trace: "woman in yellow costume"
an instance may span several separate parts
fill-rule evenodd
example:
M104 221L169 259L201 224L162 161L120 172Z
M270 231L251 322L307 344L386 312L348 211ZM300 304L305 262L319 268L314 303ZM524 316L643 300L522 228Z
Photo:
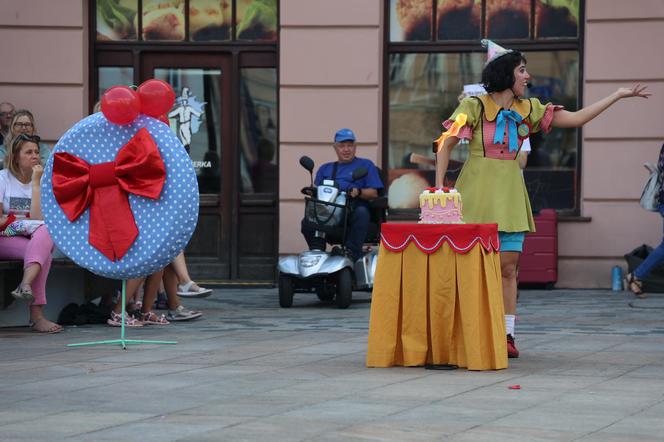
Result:
M525 57L519 52L503 48L489 40L482 40L482 45L488 49L488 58L482 73L482 83L488 94L483 96L466 98L462 101L449 120L442 123L447 130L437 141L436 186L442 187L452 148L462 139L469 140L470 154L455 185L464 198L464 221L472 223L498 223L500 243L502 280L507 338L508 357L517 358L519 354L514 342L514 325L517 285L516 270L526 233L535 231L530 203L518 162L519 152L523 140L531 134L542 130L546 133L553 127L579 127L591 120L622 98L635 97L647 98L650 94L645 92L645 87L637 85L632 88L621 88L597 102L575 112L570 112L550 103L542 104L537 98L523 99L527 85L531 77L527 71Z

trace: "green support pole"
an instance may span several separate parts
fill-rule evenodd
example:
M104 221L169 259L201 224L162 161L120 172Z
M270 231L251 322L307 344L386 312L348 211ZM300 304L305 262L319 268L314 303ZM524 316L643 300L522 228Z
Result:
M121 319L121 336L119 340L108 340L71 344L67 344L68 347L77 347L108 344L120 344L122 348L126 350L126 344L176 344L176 341L167 341L145 340L131 340L125 339L125 322L126 290L126 281L122 280L122 291L121 300L122 304Z

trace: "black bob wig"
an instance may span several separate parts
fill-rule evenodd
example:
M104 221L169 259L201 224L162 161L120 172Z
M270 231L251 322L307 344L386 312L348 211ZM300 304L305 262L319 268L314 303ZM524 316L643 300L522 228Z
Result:
M514 74L514 70L521 62L526 63L528 62L522 53L515 51L504 55L490 62L482 71L481 83L488 93L501 91L512 88L515 80Z

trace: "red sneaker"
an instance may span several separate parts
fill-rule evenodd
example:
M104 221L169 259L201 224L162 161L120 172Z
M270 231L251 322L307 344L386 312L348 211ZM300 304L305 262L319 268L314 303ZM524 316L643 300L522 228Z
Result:
M519 356L519 352L517 348L516 347L514 339L511 335L507 335L507 348L508 358L518 358Z

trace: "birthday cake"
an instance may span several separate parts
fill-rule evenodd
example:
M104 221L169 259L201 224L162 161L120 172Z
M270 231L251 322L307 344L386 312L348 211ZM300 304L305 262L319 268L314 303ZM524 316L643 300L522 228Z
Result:
M425 224L462 224L462 202L461 195L456 189L444 187L442 188L427 188L419 195L420 207L420 223Z

